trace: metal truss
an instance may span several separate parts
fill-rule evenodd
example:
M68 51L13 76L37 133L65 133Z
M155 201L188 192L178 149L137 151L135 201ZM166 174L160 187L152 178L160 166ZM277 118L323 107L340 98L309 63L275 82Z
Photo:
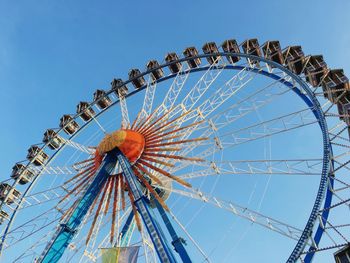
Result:
M276 92L272 92L265 95L264 98L259 99L253 98L257 95L269 88L277 82L274 82L262 88L253 94L244 99L240 100L235 104L234 104L224 111L217 114L212 117L206 121L209 126L209 129L207 129L199 136L204 137L210 137L212 134L217 133L223 128L234 122L239 120L251 113L256 112L257 110L270 103L279 96L280 96L288 92L290 90L282 91L278 89ZM192 146L188 146L183 150L181 152L182 155L186 155L193 151L196 147L202 144L193 144ZM184 138L188 138L194 131L202 127L198 126L196 128L188 131L184 136ZM210 111L207 115L211 113Z
M223 71L224 67L221 67L217 68L213 63L206 71L181 102L183 106L183 112L187 112L194 108L196 104L199 100ZM174 115L170 114L170 118Z
M37 167L39 166L30 166L30 169L36 173L37 174L44 174L57 175L61 174L62 175L69 175L74 174L76 173L76 169L73 168L75 167L69 166L52 166L46 165L48 166Z
M143 101L143 105L142 107L140 119L144 119L146 118L151 114L153 106L154 94L155 96L157 86L157 82L153 81L152 80L151 76L148 77L148 78L146 90L145 97Z
M273 119L259 123L219 136L219 138L223 146L228 145L232 146L256 140L262 138L271 136L277 134L283 133L309 125L317 123L317 121L313 118L305 118L303 113L309 111L310 109L303 110L277 117Z
M253 74L249 72L244 68L236 74L222 86L215 91L215 92L210 98L205 101L198 107L199 117L194 121L196 122L201 116L204 120L208 116L218 108L226 101L233 96L240 90L244 87L252 80L253 80L257 73Z
M140 116L138 118L142 120L146 119L151 113L153 107L153 103L157 85L157 82L154 82L151 77L152 76L149 76L146 89L143 105L143 106L140 112Z
M195 189L190 189L191 192L177 189L170 189L163 187L165 189L173 193L181 195L186 197L204 202L215 206L222 209L226 210L230 212L234 215L245 219L255 224L257 224L292 239L297 240L299 239L302 232L302 230L290 225L262 214L246 207L236 204L232 202L223 201L216 197L211 196L200 191Z
M204 169L191 172L183 175L178 175L185 180L199 177L212 176L219 176L229 174L235 175L238 174L250 174L248 175L256 174L263 174L267 175L271 174L280 175L320 175L322 168L322 159L312 159L306 160L299 159L297 160L250 160L224 161L220 162L212 161L205 164L209 167Z
M80 151L88 154L92 154L94 151L94 150L90 148L85 146L85 145L80 144L69 139L65 139L61 137L59 138L62 139L66 145L67 145L76 149Z
M157 116L159 116L163 113L168 111L173 108L174 105L177 99L177 98L185 84L190 73L190 70L186 70L182 71L179 71L173 81L163 101L160 106L161 110L157 112Z
M195 155L199 158L205 159L206 157L210 156L224 148L228 148L236 146L245 143L251 142L260 139L268 137L286 132L303 127L307 125L311 125L318 122L313 118L303 116L311 109L305 109L300 111L299 111L274 118L270 120L266 121L253 125L234 131L224 134L216 136L211 140L213 147L209 147L205 150ZM188 149L185 154L188 155L192 150L198 146L203 145L210 143L211 142L206 141L202 142L198 142L194 143L188 145ZM172 172L178 171L182 169L188 165L188 163L184 163L179 165L172 169ZM234 121L237 117L233 117Z
M341 121L333 128L327 130L327 125L323 123L323 117L332 118L345 117L331 112L334 106L327 103L321 107L325 115L322 115L319 105L315 103L320 119L320 126L323 133L328 132L332 144L325 147L341 149L335 156L331 156L334 165L327 177L328 162L321 173L328 178L325 208L315 210L319 213L319 225L327 236L330 230L337 232L343 238L342 242L334 240L333 245L325 248L318 246L318 241L311 237L312 224L310 224L311 217L305 229L306 235L300 230L238 205L222 201L204 194L197 190L189 194L177 193L212 204L229 211L252 222L262 225L267 228L294 239L305 242L305 235L308 240L305 244L309 245L312 249L307 252L306 247L297 246L293 254L293 258L297 255L307 255L330 248L334 248L346 244L346 240L338 230L347 224L333 224L327 218L322 216L322 212L340 207L349 206L349 200L340 194L349 188L348 181L333 177L335 172L350 171L348 158L349 154L348 126ZM212 138L212 145L207 151L201 152L201 156L208 156L220 150L220 147L226 148L267 137L316 123L315 118L307 118L306 114L292 113L293 117L285 115L272 120L263 122ZM215 175L217 170L220 174L258 174L262 173L275 174L293 174L312 175L315 167L321 168L322 163L316 160L305 160L298 162L298 160L282 160L234 161L223 163L206 163L210 168L187 174L192 178L198 176L208 176L209 171ZM273 99L276 94L262 100L250 100L250 105L236 104L229 114L219 114L214 118L205 118L205 111L212 112L220 106L219 101L226 98L217 93L217 100L212 100L213 104L203 104L202 110L197 110L195 117L206 121L205 125L211 127L202 134L217 135L218 131L227 125L265 105ZM6 207L14 211L53 200L65 189L51 190L44 193L26 195L18 201ZM186 81L191 70L177 75L178 85L169 91L161 106L159 113L172 109L178 95ZM192 89L193 97L184 100L178 113L190 111L216 78L215 74L208 77L208 82L203 82L203 86L196 90ZM52 174L72 174L61 167L52 167L48 166L42 169L38 169L34 172ZM129 127L129 120L125 97L119 99L122 110L122 127ZM73 137L69 140L65 140L66 144L82 152L90 154L92 149L71 141ZM184 152L189 153L199 146L208 142L203 142L203 144L199 143L188 144ZM324 197L320 194L324 180L322 178L320 190L314 207L320 207ZM339 200L339 203L327 204L329 193ZM267 60L245 54L239 54L240 57L259 59L267 63ZM312 96L309 89L297 91L302 95ZM293 75L292 85L302 82L299 77ZM181 170L189 162L182 162L173 171ZM284 75L282 67L277 64L268 62L281 70ZM333 187L333 180L341 185L341 187ZM47 225L49 221L43 219L41 226ZM313 113L314 109L308 108L307 114ZM269 72L276 71L276 68L269 67ZM6 241L10 241L11 235L11 230ZM222 69L213 69L211 74L218 71ZM194 131L205 126L197 126ZM18 232L20 237L25 232ZM191 133L182 135L189 137ZM29 230L29 234L36 230ZM260 71L258 68L251 68ZM321 95L315 92L312 94ZM216 102L218 106L214 108ZM7 243L3 243L5 248Z
M188 120L194 119L193 122L194 123L204 119L218 108L226 101L230 98L237 92L245 86L255 77L257 73L254 74L254 76L244 68L227 81L226 83L219 88L207 99L191 113L177 123L180 127L184 123L190 121ZM200 124L190 128L183 134L180 132L175 133L174 135L182 135L181 139L186 139L196 130L202 129L204 127ZM180 154L185 155L189 152L190 146L189 146ZM195 143L193 148L200 144ZM186 107L183 107L184 112L186 112ZM200 137L207 137L207 133L205 135ZM198 81L196 85L199 85L200 81ZM209 126L214 123L209 122ZM181 102L183 103L187 97ZM194 103L191 108L195 106ZM217 76L213 79L215 80ZM207 90L205 88L204 92Z
M121 90L118 90L119 103L120 105L122 117L122 121L121 126L122 128L126 128L129 127L130 123L128 111L126 99L124 95Z

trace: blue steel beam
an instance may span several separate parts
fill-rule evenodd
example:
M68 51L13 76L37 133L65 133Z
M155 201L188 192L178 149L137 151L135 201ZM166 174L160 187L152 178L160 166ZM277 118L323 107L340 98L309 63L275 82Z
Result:
M66 221L60 225L53 239L48 245L39 259L38 262L47 263L53 263L58 262L61 257L76 233L87 212L106 181L108 177L112 172L116 166L117 158L115 154L107 154L107 155L102 163L100 168L92 182L89 186L70 216Z
M185 240L182 238L178 236L169 219L164 209L155 198L154 201L155 202L160 215L161 215L164 222L172 238L172 243L175 249L175 251L177 251L181 258L183 262L184 263L192 263L192 261L189 256L184 246Z
M112 151L115 151L117 155L119 163L122 168L125 179L126 180L133 195L135 200L134 203L137 208L147 230L158 255L159 259L162 263L175 263L177 262L173 254L171 249L169 247L164 234L158 224L151 212L148 206L148 202L139 187L139 184L132 170L129 162L122 152L117 148Z

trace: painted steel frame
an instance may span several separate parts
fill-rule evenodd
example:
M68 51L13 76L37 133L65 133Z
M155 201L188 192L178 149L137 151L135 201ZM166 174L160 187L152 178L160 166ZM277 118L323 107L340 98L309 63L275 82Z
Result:
M133 172L130 164L128 160L121 151L117 147L108 154L116 154L118 162L121 167L126 181L131 191L134 198L134 204L137 208L138 212L141 216L143 220L145 226L152 241L157 253L159 258L162 263L175 263L177 262L171 250L168 245L167 241L161 228L148 207L148 201L138 185L138 182Z
M307 83L298 76L282 65L262 57L241 53L220 52L215 54L224 57L231 56L249 59L263 62L280 70L292 78L303 90L305 94L290 82L279 76L269 72L257 68L245 67L237 65L223 65L224 69L240 70L244 68L250 71L254 71L260 74L271 78L277 80L292 89L308 106L313 107L313 112L319 123L322 133L324 149L323 158L323 165L322 174L317 195L315 200L314 205L302 235L293 250L287 261L288 262L296 262L301 255L310 237L312 238L312 231L316 222L324 197L326 197L323 207L328 208L332 200L333 194L327 185L328 179L332 187L334 182L331 170L332 148L329 137L327 125L324 114L316 97ZM135 79L142 77L156 70L164 68L176 63L183 62L196 58L204 58L213 56L213 54L201 54L194 57L182 58L172 62L163 64L151 70L147 70L135 78L123 82L120 86L126 85L130 83ZM2 251L4 242L7 234L15 217L17 210L23 199L35 183L40 174L38 174L33 180L24 193L12 215L3 235L0 245L0 254ZM313 238L315 246L319 244L324 230L320 223ZM179 73L184 74L208 70L210 66L205 66L186 70ZM78 135L78 134L94 120L90 120L82 125L78 131L68 138L71 139ZM176 73L164 77L157 80L158 83L175 77L179 74ZM54 158L65 146L64 143L50 158L46 165L48 165ZM329 209L324 209L322 216L323 223L327 221L329 214ZM312 259L315 252L310 252L305 257L304 262L309 263ZM147 84L142 87L126 95L125 98L129 97L146 88ZM96 118L112 106L120 102L117 100L108 107L98 113L94 117ZM82 114L76 114L71 121L73 121ZM214 69L223 68L219 65L210 68ZM104 95L107 96L114 91L110 90ZM95 105L98 101L94 101L89 106ZM63 130L64 127L57 132L57 134ZM12 186L17 184L18 178ZM309 251L313 251L314 247L311 247ZM43 148L47 147L46 143Z
M102 163L100 168L95 177L89 186L77 205L72 212L72 213L67 219L65 223L61 223L58 228L52 240L52 242L48 243L43 253L37 262L50 263L58 262L63 255L65 250L76 233L79 227L94 201L101 190L108 177L110 173L112 173L117 162L117 157L112 155L107 155Z
M167 214L163 207L162 207L156 199L153 200L156 204L157 209L163 220L168 230L168 231L172 238L172 244L174 247L175 251L179 253L180 256L183 263L192 263L192 261L189 256L184 246L185 242L185 240L177 235L177 234L171 223Z

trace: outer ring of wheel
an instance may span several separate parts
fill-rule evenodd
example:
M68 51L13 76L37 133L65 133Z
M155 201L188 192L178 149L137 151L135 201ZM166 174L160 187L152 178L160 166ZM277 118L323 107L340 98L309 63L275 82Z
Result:
M323 208L328 208L331 203L333 194L327 185L328 179L332 188L334 182L333 177L334 175L331 170L333 166L332 157L332 148L329 137L326 119L319 103L316 97L307 83L302 78L295 74L287 68L280 64L262 57L240 53L220 52L213 54L200 54L196 56L183 58L167 63L161 65L150 70L145 71L136 77L123 82L119 87L129 84L134 80L149 74L159 69L165 68L173 64L185 62L193 59L210 57L214 55L225 57L230 56L260 61L279 69L293 79L302 88L302 92L291 83L272 73L254 68L240 66L236 66L231 64L222 66L214 66L210 69L216 69L220 68L238 70L245 68L250 71L254 71L262 75L278 80L293 90L311 108L318 122L321 129L324 147L323 154L323 162L322 173L318 190L314 204L308 220L300 238L286 262L295 262L300 258L303 251L307 244L307 242L312 235L312 231L315 225L324 197L325 199ZM3 243L15 217L18 209L22 202L39 177L41 173L38 173L29 185L23 194L11 216L3 235L0 245L0 256L3 248ZM314 247L318 245L324 231L320 223L313 238L314 242ZM190 69L179 74L183 74L208 70L209 66ZM45 165L49 165L54 160L57 155L66 145L64 143L49 159ZM315 252L311 252L314 248L310 246L309 252L304 259L305 263L311 262ZM80 127L78 131L68 138L72 139L93 121L90 120ZM323 223L327 221L329 214L329 209L324 209L321 216ZM155 81L159 83L175 77L178 74L171 74ZM119 99L95 115L97 117L119 102ZM144 86L127 94L126 97L127 98L145 89L147 85ZM115 91L111 90L106 92L105 96L89 104L90 108L100 100L109 95ZM72 121L76 120L81 114L77 114L73 116ZM57 131L57 134L61 133L65 127L63 127ZM16 185L19 179L13 183L12 188ZM48 142L42 148L43 151L47 146ZM0 209L4 202L0 204ZM27 166L32 163L28 162Z

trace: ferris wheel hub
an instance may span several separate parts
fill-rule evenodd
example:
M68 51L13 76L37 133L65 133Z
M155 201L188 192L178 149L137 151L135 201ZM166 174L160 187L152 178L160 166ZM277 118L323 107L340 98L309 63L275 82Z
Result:
M97 148L98 152L102 155L118 147L122 153L126 156L131 163L137 161L140 157L145 147L145 139L143 135L135 131L126 129L122 129L114 132L105 136L100 143Z

